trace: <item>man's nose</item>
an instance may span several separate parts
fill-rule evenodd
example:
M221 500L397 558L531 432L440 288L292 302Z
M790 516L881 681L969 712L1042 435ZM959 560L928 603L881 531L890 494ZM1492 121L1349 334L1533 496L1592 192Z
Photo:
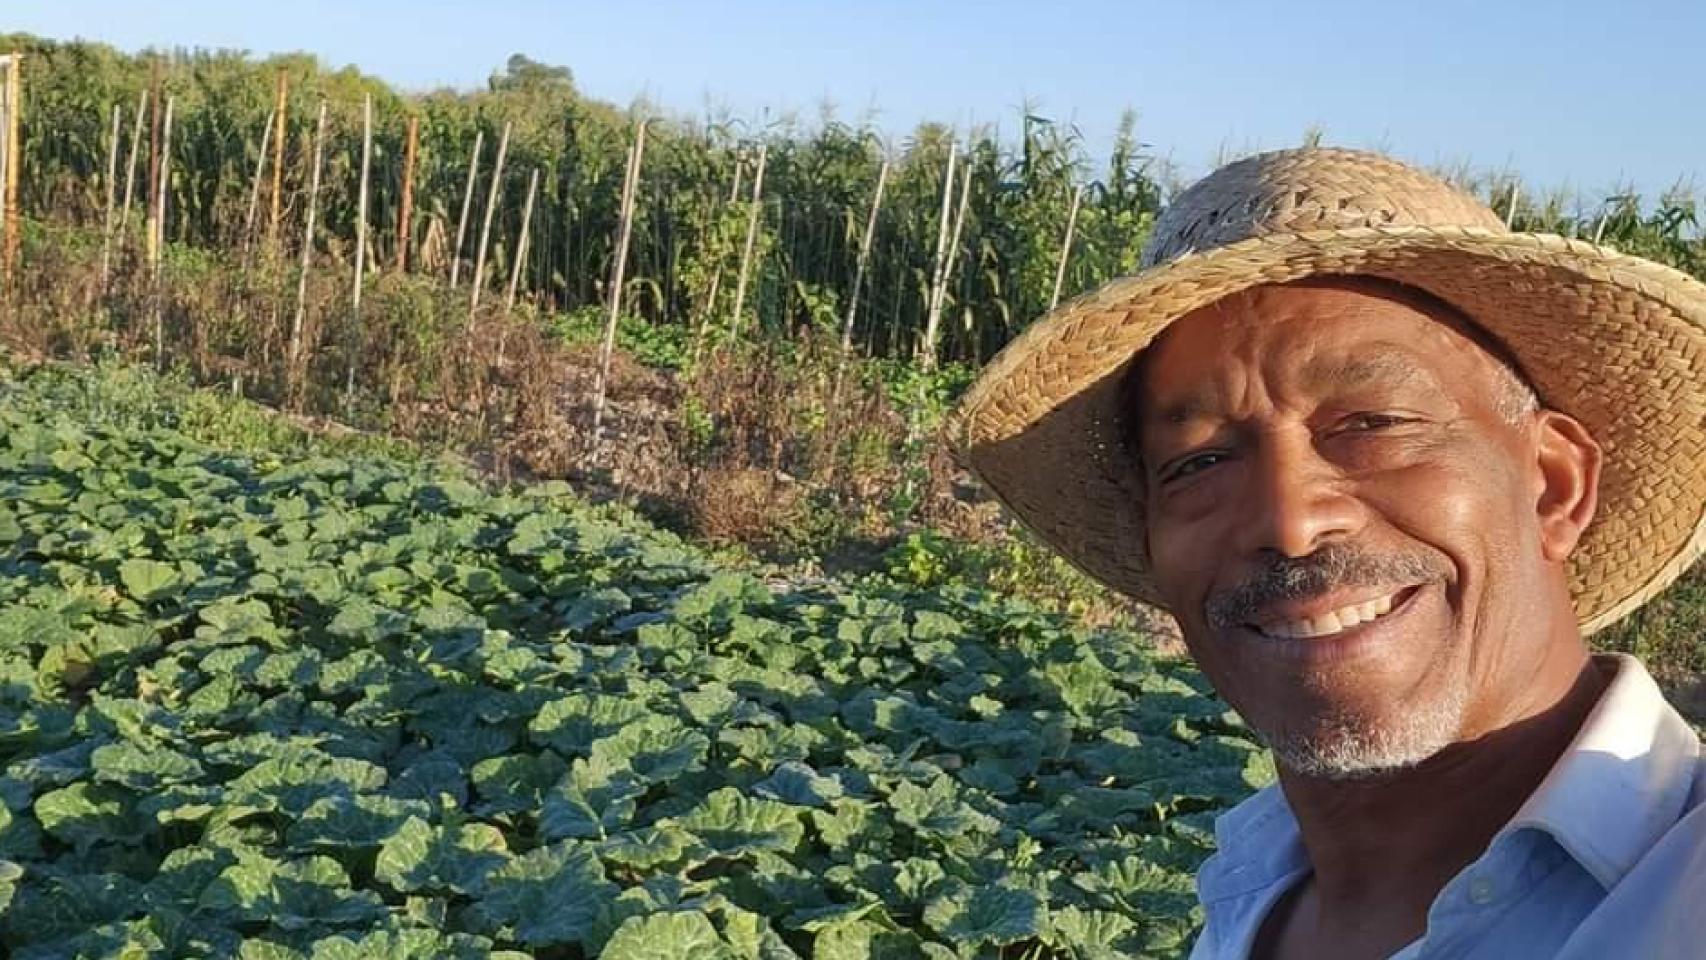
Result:
M1358 532L1365 521L1364 507L1348 489L1343 474L1316 449L1313 438L1306 431L1265 436L1253 458L1247 506L1246 546L1253 552L1273 552L1289 558L1307 556L1328 542L1348 538Z

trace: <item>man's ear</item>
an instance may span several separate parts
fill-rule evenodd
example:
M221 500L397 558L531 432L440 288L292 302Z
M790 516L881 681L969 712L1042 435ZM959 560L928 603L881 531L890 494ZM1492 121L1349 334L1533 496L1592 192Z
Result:
M1536 414L1537 511L1543 555L1549 560L1562 563L1571 555L1584 531L1593 518L1597 507L1599 478L1603 455L1600 447L1583 425L1573 417L1551 410L1542 410Z

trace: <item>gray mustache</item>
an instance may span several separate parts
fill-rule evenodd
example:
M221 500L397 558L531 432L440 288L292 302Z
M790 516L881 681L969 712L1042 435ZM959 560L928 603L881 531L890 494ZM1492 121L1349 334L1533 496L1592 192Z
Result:
M1423 554L1377 555L1347 544L1331 543L1306 556L1294 558L1276 556L1255 573L1234 586L1212 592L1205 602L1205 615L1210 626L1220 630L1253 622L1265 607L1278 602L1309 600L1337 588L1363 586L1397 586L1442 579L1447 575L1442 560Z

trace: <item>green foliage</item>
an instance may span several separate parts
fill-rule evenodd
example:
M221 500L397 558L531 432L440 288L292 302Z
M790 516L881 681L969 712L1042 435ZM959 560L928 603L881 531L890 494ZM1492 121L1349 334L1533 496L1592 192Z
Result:
M442 464L308 454L287 464L206 447L172 426L163 400L147 418L97 411L103 390L64 373L0 384L0 893L0 943L10 955L315 957L660 956L1175 956L1195 926L1189 872L1208 851L1205 818L1272 775L1261 751L1187 667L1157 658L1135 634L1086 631L980 588L901 586L886 578L773 588L625 515L579 503L558 484L493 494Z

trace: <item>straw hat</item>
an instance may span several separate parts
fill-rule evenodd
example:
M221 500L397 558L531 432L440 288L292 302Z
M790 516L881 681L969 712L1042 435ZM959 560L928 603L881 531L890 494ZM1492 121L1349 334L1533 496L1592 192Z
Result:
M1590 634L1632 611L1676 579L1706 547L1706 286L1671 268L1557 235L1513 233L1477 199L1434 177L1374 153L1313 148L1267 153L1228 165L1181 193L1157 221L1141 270L1063 305L1032 325L988 366L951 418L951 435L965 462L1025 525L1092 577L1135 598L1159 604L1145 554L1144 492L1138 464L1120 437L1119 383L1135 355L1179 316L1248 287L1328 274L1372 275L1419 287L1452 304L1504 343L1546 405L1582 420L1604 449L1599 512L1572 558L1570 576L1581 628Z

